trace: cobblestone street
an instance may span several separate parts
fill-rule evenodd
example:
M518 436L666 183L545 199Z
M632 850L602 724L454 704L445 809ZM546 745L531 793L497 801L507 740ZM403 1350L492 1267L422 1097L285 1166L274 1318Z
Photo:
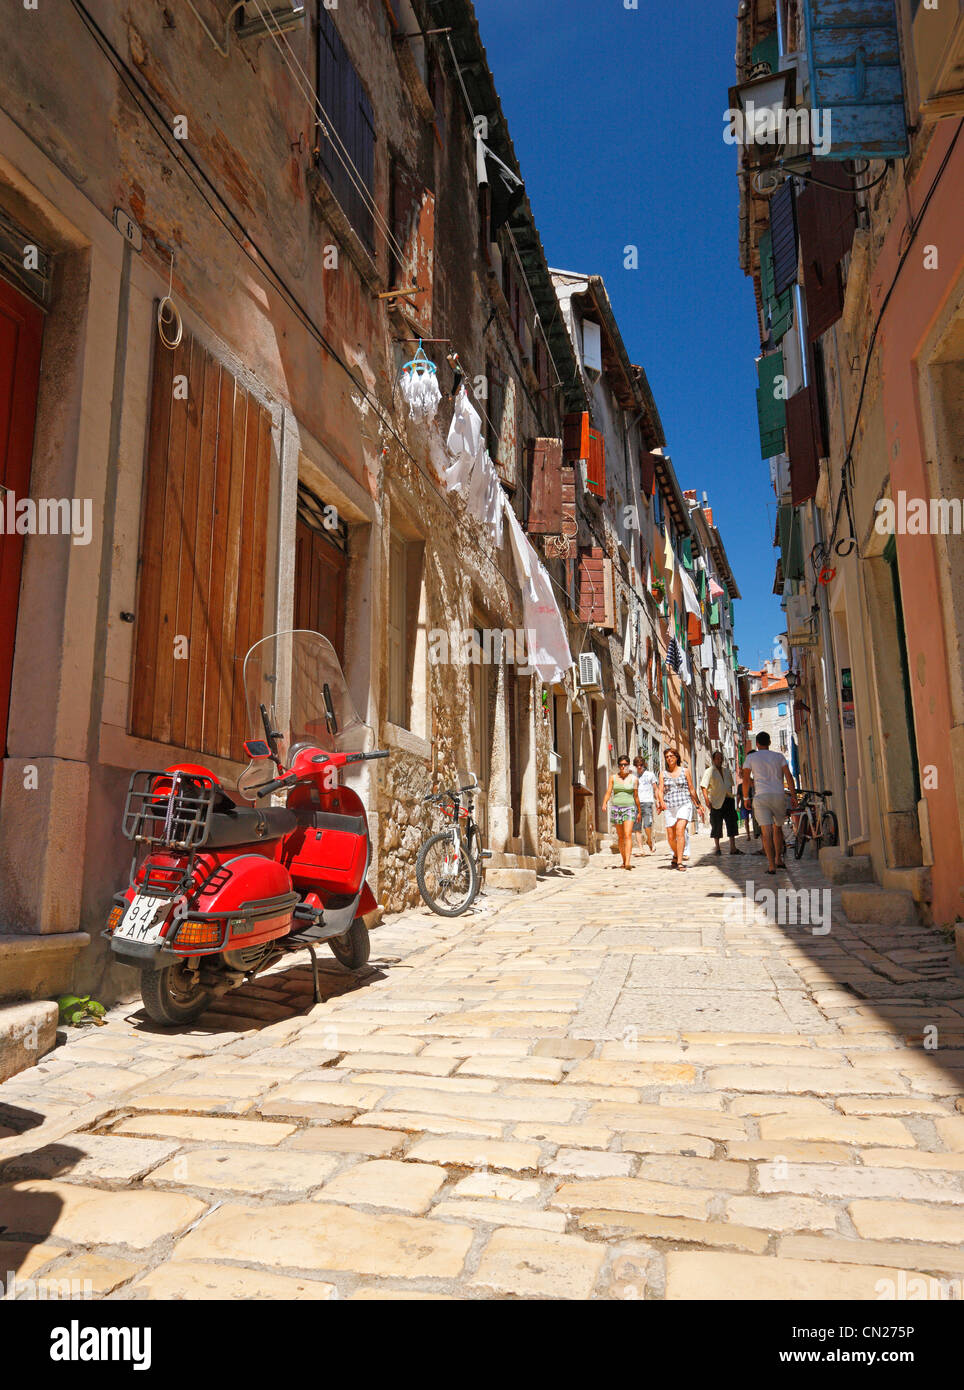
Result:
M323 968L323 1001L312 1008L310 970L299 962L241 990L193 1029L162 1033L133 1005L112 1010L106 1027L85 1031L0 1089L0 1264L20 1280L89 1280L94 1295L121 1298L879 1298L923 1275L954 1281L929 1296L959 1296L964 1269L964 983L953 971L950 947L936 930L850 925L835 911L830 933L774 924L760 906L740 921L726 890L768 884L760 856L712 858L701 835L687 876L670 873L665 845L627 876L607 853L575 876L546 878L531 895L483 899L476 914L452 921L410 912L374 932L372 967L355 982L333 960ZM828 887L810 862L790 869L797 887Z

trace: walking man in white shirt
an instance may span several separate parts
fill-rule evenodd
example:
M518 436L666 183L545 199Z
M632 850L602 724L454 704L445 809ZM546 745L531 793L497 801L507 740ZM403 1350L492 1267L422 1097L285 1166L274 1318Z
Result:
M751 776L753 781L753 815L760 827L769 867L767 873L773 875L778 868L785 868L785 845L782 827L786 817L787 805L785 787L795 799L796 789L792 773L784 755L770 750L770 734L761 731L756 738L757 749L746 756L742 772L744 802L749 799Z
M640 814L634 826L634 830L637 834L637 842L641 853L643 849L643 830L645 833L650 855L655 853L653 842L654 791L657 781L656 776L648 769L647 761L641 754L634 759L634 765L637 777L637 789L640 808Z

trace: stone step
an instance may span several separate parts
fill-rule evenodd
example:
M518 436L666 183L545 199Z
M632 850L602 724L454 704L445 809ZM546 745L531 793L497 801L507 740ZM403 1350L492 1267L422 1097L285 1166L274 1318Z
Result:
M893 927L918 924L919 920L916 904L910 893L900 890L886 889L875 884L865 885L844 885L839 889L840 904L849 921L856 923L869 923Z
M486 858L485 863L487 876L495 869L518 869L538 871L540 861L534 856L526 856L514 853L493 851L490 857Z
M830 882L838 884L874 883L874 877L872 861L870 855L847 855L845 850L837 846L819 849L819 863L821 871Z
M531 891L536 888L538 879L535 868L498 867L494 869L490 867L486 871L486 886L495 889L502 889L520 893Z
M567 845L559 847L559 867L567 869L580 869L588 866L590 857L586 847L579 845Z
M55 1046L59 1010L56 1002L45 1000L0 1005L0 1084L36 1063Z
M927 866L915 866L905 868L883 869L880 876L882 886L886 889L908 891L918 904L929 904L932 898L931 871Z

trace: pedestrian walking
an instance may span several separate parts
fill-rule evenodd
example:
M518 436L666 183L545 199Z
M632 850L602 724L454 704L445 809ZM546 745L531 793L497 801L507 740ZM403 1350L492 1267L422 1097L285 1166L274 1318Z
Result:
M733 775L729 768L725 767L722 750L716 750L712 755L711 765L707 768L701 782L705 802L710 812L710 833L715 842L715 854L720 857L722 832L724 823L730 844L730 854L742 854L735 844L739 826L734 791Z
M756 749L747 755L742 772L744 800L748 799L751 776L753 781L753 816L760 827L768 865L767 873L771 875L779 868L785 868L785 845L782 827L787 813L787 799L784 786L795 799L796 788L792 772L784 755L771 750L769 734L762 730L756 737Z
M664 813L667 839L673 854L673 867L679 871L686 871L686 866L683 862L686 828L693 817L694 807L701 818L704 814L695 793L689 770L682 766L678 749L668 747L664 754L664 767L661 771L656 793L658 808Z
M647 759L641 754L634 759L634 767L636 772L639 815L633 826L640 852L643 850L643 834L644 830L650 855L654 854L653 833L654 805L657 776L649 769Z
M611 775L602 805L604 811L612 803L609 813L610 823L615 829L624 869L632 869L632 833L634 820L641 814L636 775L631 769L629 755L620 755L617 762L617 772Z

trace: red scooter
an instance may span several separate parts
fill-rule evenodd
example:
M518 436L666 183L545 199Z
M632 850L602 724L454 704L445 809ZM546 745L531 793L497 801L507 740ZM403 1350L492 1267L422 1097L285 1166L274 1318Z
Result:
M370 751L372 732L357 715L334 649L324 636L293 630L257 642L244 659L244 684L249 723L257 735L243 744L250 763L237 782L238 793L255 806L236 806L212 771L197 764L178 763L162 771L140 770L131 776L123 819L123 833L137 845L128 888L115 896L106 931L115 959L141 970L141 995L148 1015L159 1023L183 1024L203 1014L214 998L264 970L288 951L309 950L318 1001L317 944L326 943L345 967L358 970L370 957L366 916L378 906L366 880L372 850L365 806L357 792L340 781L352 765L388 756L387 751ZM266 805L268 796L287 791L285 807Z

